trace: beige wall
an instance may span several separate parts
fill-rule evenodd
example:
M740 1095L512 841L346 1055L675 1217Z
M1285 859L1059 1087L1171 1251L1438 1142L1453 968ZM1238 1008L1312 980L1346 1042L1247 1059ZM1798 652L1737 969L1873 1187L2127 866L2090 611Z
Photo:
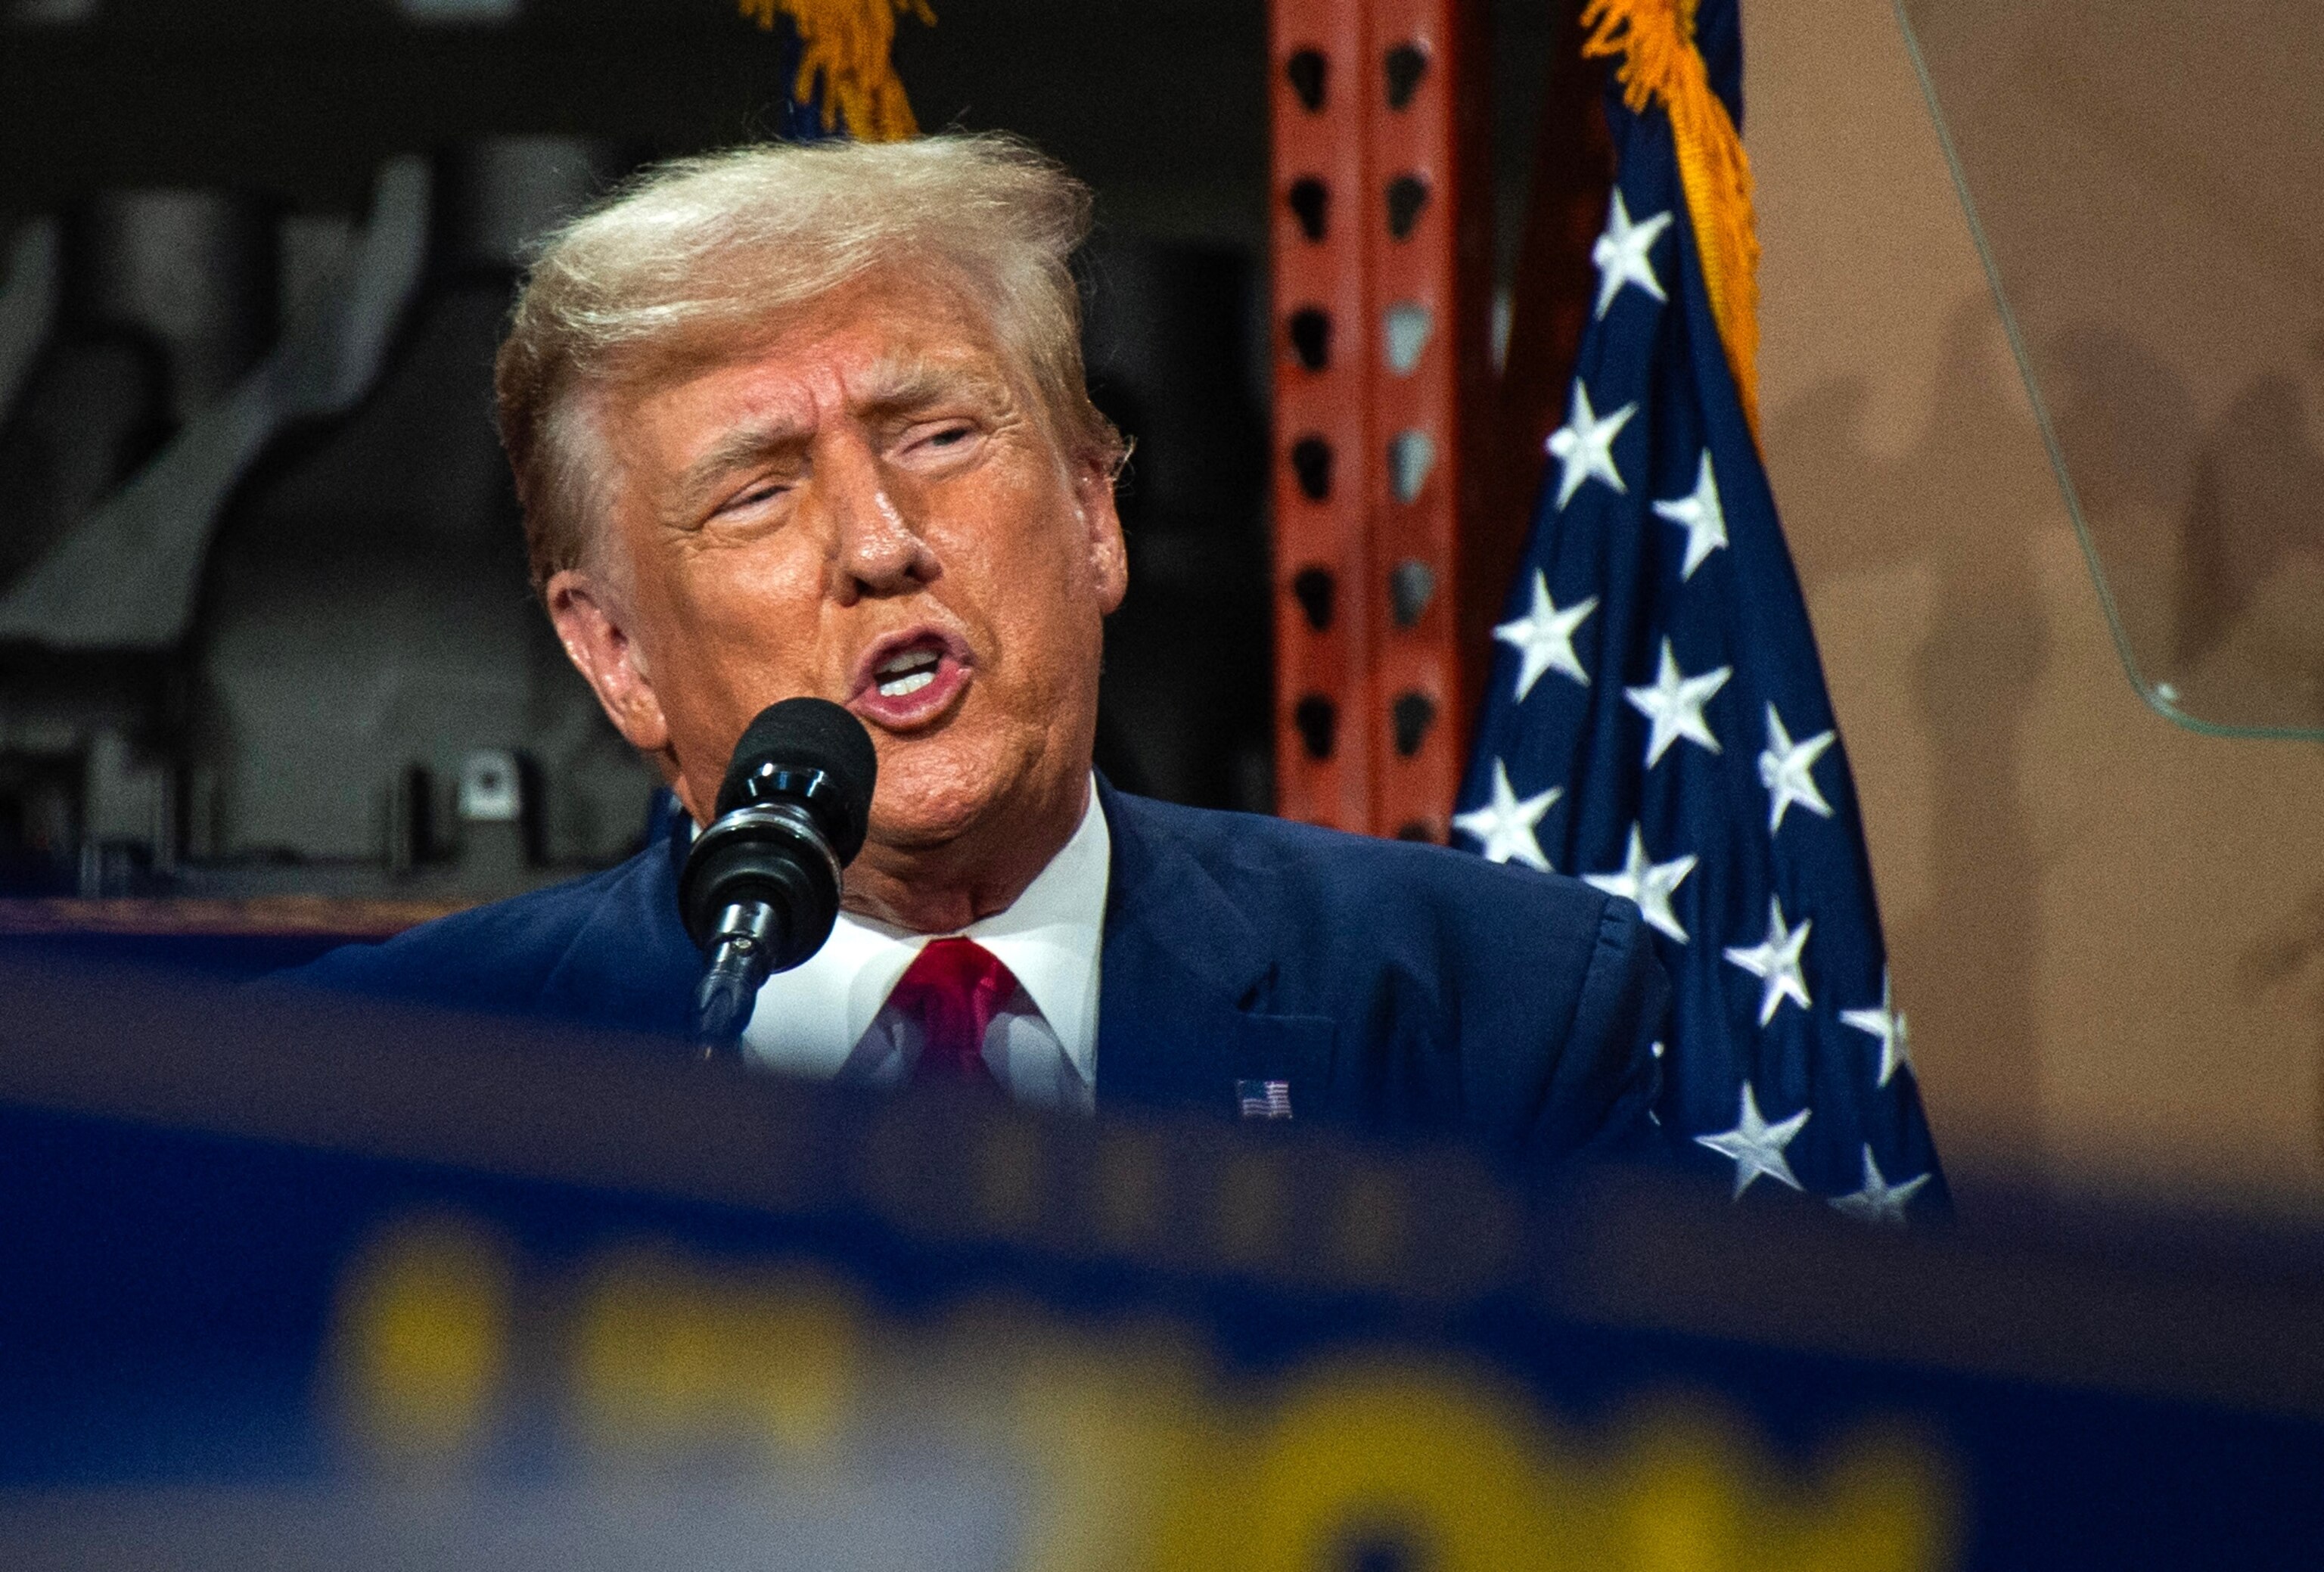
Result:
M1867 819L1901 1003L1909 1013L1924 1097L1942 1150L1960 1170L2024 1169L2050 1180L2324 1207L2324 745L2200 737L2148 710L2126 678L2021 387L1894 16L1884 0L1746 0L1748 144L1758 179L1764 264L1762 390L1770 469L1812 607Z

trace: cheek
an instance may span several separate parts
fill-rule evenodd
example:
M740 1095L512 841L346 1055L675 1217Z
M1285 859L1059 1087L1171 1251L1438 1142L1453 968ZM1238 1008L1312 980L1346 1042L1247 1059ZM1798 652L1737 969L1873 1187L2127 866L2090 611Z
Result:
M1093 692L1099 653L1096 621L1084 596L1058 572L1053 560L1029 556L1005 580L1008 594L993 618L1001 649L1010 708L1044 728L1066 717L1087 688Z
M673 580L674 623L706 658L724 663L738 661L797 662L812 642L824 587L821 559L780 537L757 542L689 551Z
M644 621L655 633L649 649L656 687L681 757L724 749L765 703L799 692L823 692L816 636L820 577L816 565L770 543L690 551L661 562L656 587L658 605Z
M1048 673L1093 661L1092 646L1104 615L1084 543L1085 532L1070 502L1044 488L1022 487L1005 497L996 497L982 515L989 526L964 532L954 560L975 578L989 618L1001 633L1010 663L1033 665Z

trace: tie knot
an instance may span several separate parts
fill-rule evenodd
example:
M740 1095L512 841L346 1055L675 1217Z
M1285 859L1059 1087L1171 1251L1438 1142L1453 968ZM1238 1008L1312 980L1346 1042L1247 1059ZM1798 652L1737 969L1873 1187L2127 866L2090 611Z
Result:
M918 1020L922 1031L922 1048L912 1077L916 1081L947 1080L992 1084L993 1078L982 1057L987 1029L1019 985L1001 960L972 939L957 937L933 940L925 945L890 995L890 1003Z

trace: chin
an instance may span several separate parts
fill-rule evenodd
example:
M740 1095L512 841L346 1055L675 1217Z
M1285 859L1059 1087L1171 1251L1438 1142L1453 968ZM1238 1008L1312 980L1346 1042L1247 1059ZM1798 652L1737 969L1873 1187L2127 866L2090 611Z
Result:
M984 751L962 749L955 744L893 747L883 757L872 817L871 837L883 845L904 849L923 849L946 845L981 822L1001 797L1006 774Z

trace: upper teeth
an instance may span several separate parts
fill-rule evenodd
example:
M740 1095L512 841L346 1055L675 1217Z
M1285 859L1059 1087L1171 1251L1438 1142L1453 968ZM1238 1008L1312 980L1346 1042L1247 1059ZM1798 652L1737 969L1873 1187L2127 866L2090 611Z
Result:
M901 652L881 664L875 670L879 693L886 697L903 697L921 689L934 681L941 657L938 652L919 648Z

